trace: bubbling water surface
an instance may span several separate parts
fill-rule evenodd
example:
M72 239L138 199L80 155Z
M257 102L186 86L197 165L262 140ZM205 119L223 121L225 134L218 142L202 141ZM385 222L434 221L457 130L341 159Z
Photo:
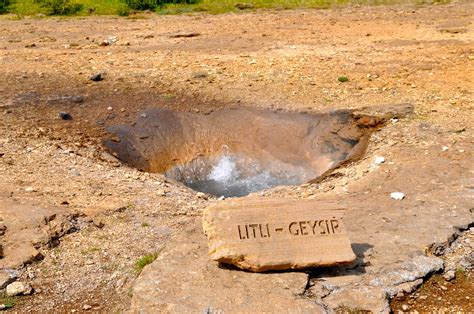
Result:
M251 193L267 189L275 186L284 185L293 185L301 183L301 179L284 171L280 171L276 174L266 170L265 171L258 161L224 155L216 160L202 161L196 162L197 166L185 165L174 169L166 174L167 176L178 179L191 188L198 191L218 196L231 197L238 197L247 195Z

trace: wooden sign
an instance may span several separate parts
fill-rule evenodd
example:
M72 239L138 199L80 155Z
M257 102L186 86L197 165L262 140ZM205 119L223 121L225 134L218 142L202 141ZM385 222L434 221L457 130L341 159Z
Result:
M241 199L221 202L206 209L203 216L203 229L208 239L209 253L212 259L219 262L231 264L247 270L258 272L270 270L298 269L310 267L346 264L354 261L356 257L352 250L350 242L344 230L342 220L344 209L335 204L311 200L298 200L290 201L282 199Z

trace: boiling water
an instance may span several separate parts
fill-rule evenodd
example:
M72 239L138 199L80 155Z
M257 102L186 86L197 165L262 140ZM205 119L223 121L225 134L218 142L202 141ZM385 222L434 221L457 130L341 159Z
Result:
M232 197L246 196L250 193L263 190L280 185L293 185L301 183L301 178L284 171L273 172L262 170L264 168L258 162L240 157L234 157L225 155L215 160L197 160L188 165L177 167L166 175L175 178L184 183L192 189L217 196Z

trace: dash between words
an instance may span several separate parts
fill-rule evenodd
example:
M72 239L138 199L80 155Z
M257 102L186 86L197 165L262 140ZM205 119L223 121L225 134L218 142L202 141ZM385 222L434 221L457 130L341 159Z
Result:
M338 219L332 219L328 220L295 221L293 221L284 227L278 226L280 227L271 226L267 223L265 224L249 224L237 225L237 228L239 239L243 240L248 239L252 239L269 238L276 235L288 233L293 236L323 235L328 235L341 233L340 226Z

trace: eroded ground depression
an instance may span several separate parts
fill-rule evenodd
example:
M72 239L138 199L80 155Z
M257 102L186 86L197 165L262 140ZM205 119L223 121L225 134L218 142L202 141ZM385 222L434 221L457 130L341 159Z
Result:
M316 179L348 160L357 158L363 154L368 139L376 122L375 118L358 116L347 110L316 114L253 109L224 109L204 114L193 112L175 112L165 109L148 109L138 114L137 121L129 125L122 125L109 128L113 136L105 141L105 146L111 153L130 166L144 171L163 173L168 177L179 181L196 190L219 196L242 196L278 185L296 185Z

